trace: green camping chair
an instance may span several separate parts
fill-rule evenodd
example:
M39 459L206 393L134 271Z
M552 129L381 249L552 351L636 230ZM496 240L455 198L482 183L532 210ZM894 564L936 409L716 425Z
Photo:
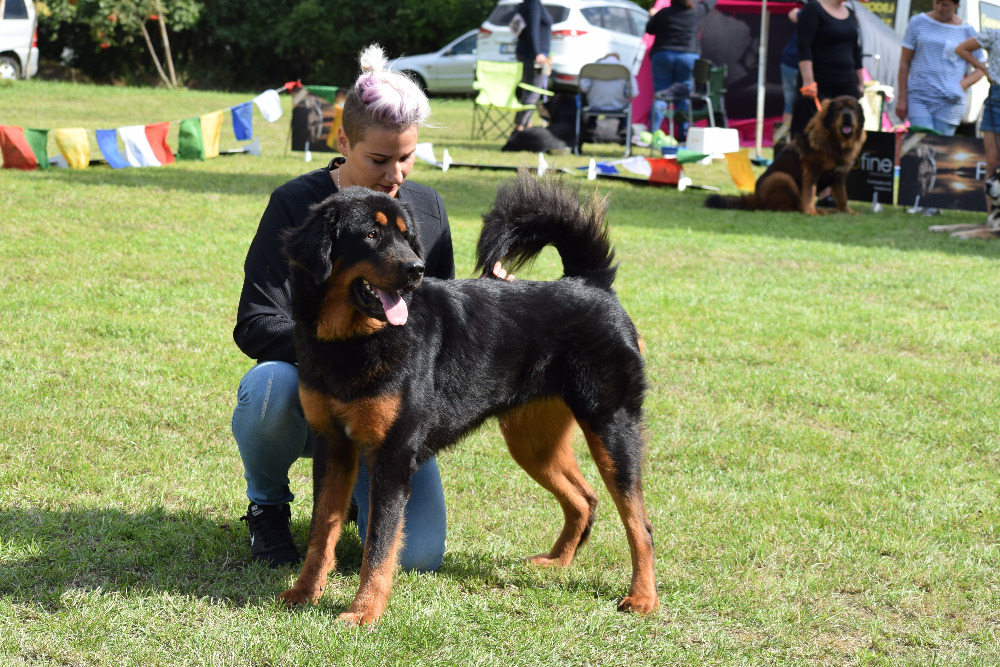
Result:
M472 86L480 92L474 101L472 131L472 139L488 138L494 132L498 138L508 138L515 126L515 113L522 111L535 109L537 105L520 103L517 98L517 89L522 88L546 95L554 95L552 91L521 83L522 67L521 62L513 62L478 60L476 64L476 80Z

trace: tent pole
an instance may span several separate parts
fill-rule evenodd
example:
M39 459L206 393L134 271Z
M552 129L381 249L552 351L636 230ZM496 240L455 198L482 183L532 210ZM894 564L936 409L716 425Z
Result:
M762 0L760 35L758 63L757 100L757 108L755 142L756 158L762 158L763 128L766 85L767 55L767 49L769 38L769 16L767 8L767 0Z

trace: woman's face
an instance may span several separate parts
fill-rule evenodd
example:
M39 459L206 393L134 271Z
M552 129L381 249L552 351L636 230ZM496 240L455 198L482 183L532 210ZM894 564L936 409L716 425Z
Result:
M946 19L951 18L958 10L959 4L950 0L935 0L934 5L937 14Z
M342 127L338 129L338 149L346 158L346 162L339 168L341 188L356 185L383 192L395 197L399 188L413 168L418 135L418 126L414 125L402 132L390 129L370 128L353 144L349 141Z

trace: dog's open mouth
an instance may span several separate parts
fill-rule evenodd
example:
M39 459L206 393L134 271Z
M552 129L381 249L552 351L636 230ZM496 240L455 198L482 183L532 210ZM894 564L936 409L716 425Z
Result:
M363 305L370 315L387 321L391 324L400 326L406 323L408 316L408 308L399 291L379 289L363 278L358 278L354 283L354 291L359 301Z

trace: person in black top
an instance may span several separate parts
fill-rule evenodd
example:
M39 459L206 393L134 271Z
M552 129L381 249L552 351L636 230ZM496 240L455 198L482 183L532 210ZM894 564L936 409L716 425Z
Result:
M445 279L453 278L455 270L450 229L441 196L433 189L406 181L414 163L419 128L431 113L427 98L409 78L385 69L386 59L380 47L372 45L361 53L362 73L347 95L337 139L338 150L346 157L333 159L326 167L301 175L273 191L248 252L244 268L245 275L233 336L241 351L256 362L240 382L231 426L243 464L250 504L246 515L253 558L273 567L298 562L300 558L290 533L290 502L295 498L289 487L288 469L299 457L311 455L312 439L300 405L289 288L289 268L281 249L281 232L303 222L311 206L347 186L361 186L386 193L410 204L418 221L427 275ZM432 458L413 477L411 498L406 507L405 530L408 538L399 560L404 570L436 570L444 554L446 518L443 491L436 461ZM368 473L362 456L352 499L358 508L358 530L364 543L368 514Z
M644 32L655 36L650 51L650 61L652 72L654 93L665 90L675 83L684 83L690 91L693 86L693 72L694 64L700 54L698 31L699 22L716 4L716 0L677 0L669 6L658 10L652 10ZM650 132L655 132L661 128L666 108L665 102L654 102L651 112ZM682 112L687 109L687 100L677 102L676 110ZM688 125L684 122L681 126L681 140L686 134Z
M858 98L863 94L863 82L859 24L853 11L845 5L848 0L816 0L805 5L799 12L797 44L800 75L800 93L794 108L790 134L793 138L801 133L821 102L826 99L843 95L848 95Z
M551 46L551 32L553 21L549 13L540 0L524 0L519 6L518 11L524 22L524 27L517 36L516 53L517 58L522 64L522 82L543 89L547 88L548 78L551 68L550 54ZM523 104L537 104L542 94L529 90L518 88L518 100ZM515 118L516 130L522 130L530 125L532 110L519 111Z

